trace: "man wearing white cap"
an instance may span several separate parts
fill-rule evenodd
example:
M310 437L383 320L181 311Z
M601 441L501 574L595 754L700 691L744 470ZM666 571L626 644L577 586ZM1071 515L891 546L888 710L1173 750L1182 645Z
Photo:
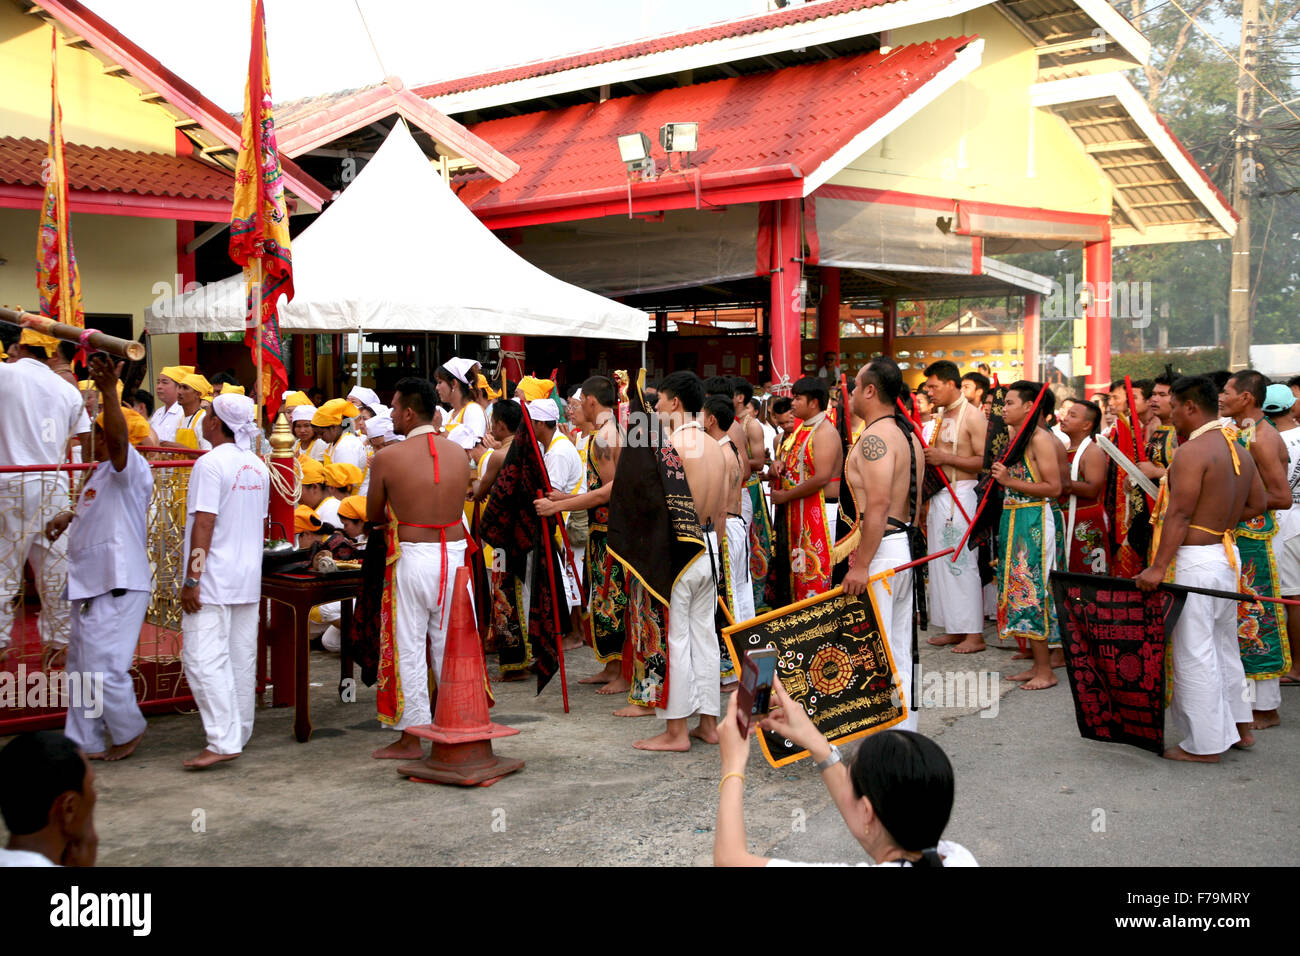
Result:
M552 489L562 491L569 495L575 494L584 482L584 469L582 460L572 441L558 429L558 407L553 400L547 398L528 402L525 409L533 423L534 431L539 443ZM579 592L567 559L562 567L569 608L573 609L580 604ZM531 593L530 584L536 554L529 554L527 576L524 587L523 606L528 608ZM581 647L580 626L575 622L570 634L565 640L565 650ZM567 524L568 512L562 512L563 519Z
M195 461L189 481L184 549L186 576L182 592L183 664L207 734L207 748L183 764L190 769L203 769L238 756L251 737L255 706L254 696L262 547L271 484L266 466L249 448L258 432L253 401L244 396L222 394L213 399L213 414L203 420L204 437L213 449Z
M465 450L468 456L472 457L471 452L483 439L486 433L487 425L485 413L475 400L470 383L478 364L470 359L452 358L434 373L439 400L452 406L452 413L447 417L444 427L446 437Z

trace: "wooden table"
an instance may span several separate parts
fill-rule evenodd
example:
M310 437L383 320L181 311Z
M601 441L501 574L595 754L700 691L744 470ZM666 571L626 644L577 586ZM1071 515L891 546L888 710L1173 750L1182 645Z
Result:
M271 651L272 705L278 707L293 705L295 709L294 736L299 743L307 742L311 735L308 662L309 646L309 612L315 606L336 601L341 602L341 666L339 692L345 702L355 702L355 695L347 693L353 676L353 667L350 653L353 600L360 591L362 576L360 570L353 572L338 572L322 575L307 573L263 574L261 594L263 600L279 603L292 611L293 624L289 627L267 627L264 618L262 624L264 640Z

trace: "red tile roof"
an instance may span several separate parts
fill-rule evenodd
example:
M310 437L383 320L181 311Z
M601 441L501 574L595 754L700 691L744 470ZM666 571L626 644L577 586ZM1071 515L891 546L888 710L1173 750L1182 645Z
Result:
M894 0L820 0L791 6L773 12L721 22L690 31L642 39L601 49L581 52L565 57L528 63L470 77L438 82L414 88L413 92L422 97L432 98L565 71L578 68L628 59L761 32L885 4Z
M233 174L191 157L66 143L65 158L70 189L231 201L233 197ZM28 138L2 137L0 141L0 183L33 186L42 186L42 163L47 155L48 143Z
M671 177L693 190L693 179L662 172L667 162L657 142L659 126L668 121L698 121L700 149L691 156L691 165L700 169L704 186L732 175L770 172L769 179L806 176L944 69L973 38L959 37L899 47L884 55L878 51L762 73L474 124L469 131L518 162L521 172L483 195L482 174L456 177L457 192L481 215L510 211L571 197L575 204L626 195L627 173L619 158L615 136L641 130L651 138L662 184ZM655 189L642 184L633 190Z

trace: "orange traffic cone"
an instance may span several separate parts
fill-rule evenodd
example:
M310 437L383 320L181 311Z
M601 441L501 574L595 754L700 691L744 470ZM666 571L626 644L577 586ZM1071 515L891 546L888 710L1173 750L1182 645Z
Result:
M494 755L490 739L518 734L519 730L494 723L489 720L485 663L469 593L469 568L462 566L456 570L445 650L433 724L426 727L409 727L408 732L433 741L429 757L421 761L399 765L396 770L412 780L469 786L489 786L506 775L523 768L524 760L505 760Z

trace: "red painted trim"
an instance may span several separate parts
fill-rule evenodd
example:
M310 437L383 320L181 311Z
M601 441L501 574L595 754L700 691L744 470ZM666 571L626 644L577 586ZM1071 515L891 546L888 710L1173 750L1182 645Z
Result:
M814 196L807 196L804 201L804 228L805 240L808 250L805 262L809 264L817 264L820 259L820 244L816 224L816 202Z
M498 215L475 207L471 209L487 227L496 230L548 223L593 219L615 215L627 216L629 209L625 188L618 197L580 205L556 204L556 208L516 212L504 208ZM716 206L735 205L800 197L803 181L796 179L783 182L703 190L702 203ZM634 185L632 205L632 214L696 207L694 188L691 182L687 191L674 194L639 196Z
M185 252L185 245L195 237L196 231L194 224L177 222L177 261L176 272L181 276L182 290L175 290L178 295L192 282L196 282L196 254ZM178 364L187 365L197 365L198 349L198 335L193 333L178 335Z
M215 222L228 219L230 212L230 201L184 197L171 197L102 191L69 190L69 207L71 212L195 221ZM42 187L7 184L0 184L0 208L27 209L39 209L43 200Z
M223 144L237 150L241 140L241 124L230 115L116 29L75 0L35 0L36 5L50 15L67 32L81 37L188 117L197 121ZM289 189L298 197L318 210L332 197L332 191L313 179L281 152L281 164Z
M972 236L972 260L971 275L981 275L983 271L982 266L983 244L983 238L976 236Z
M956 212L959 208L975 214L1005 216L1058 223L1100 226L1109 222L1108 216L1048 209L963 200L893 191L835 185L823 185L812 194L822 197Z

